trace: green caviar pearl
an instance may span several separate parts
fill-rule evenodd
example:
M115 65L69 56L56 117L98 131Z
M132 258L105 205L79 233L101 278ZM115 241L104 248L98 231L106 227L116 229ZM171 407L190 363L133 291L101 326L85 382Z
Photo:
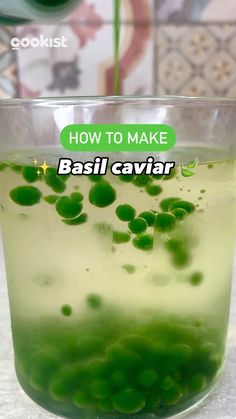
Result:
M170 207L173 203L174 202L180 200L180 198L174 197L169 197L171 198L166 198L161 201L160 203L160 207L163 211L168 212Z
M166 241L165 245L168 251L172 253L177 253L182 251L184 246L184 242L180 240L176 239L168 239L170 240Z
M85 213L82 214L77 217L73 219L64 219L62 220L65 224L73 226L76 225L81 225L87 222L88 218L88 215Z
M120 177L119 175L119 178L122 182L126 183L130 183L131 182L135 179L135 175L121 175Z
M108 376L110 372L109 366L107 362L102 359L98 358L94 358L96 359L92 359L87 365L87 370L89 374L90 377L95 378L99 378Z
M75 405L78 407L82 408L91 407L91 396L90 396L86 393L81 390L76 393L73 400Z
M126 264L121 267L129 274L133 274L136 270L135 266L128 264Z
M80 192L73 192L72 194L71 192L70 198L73 202L78 203L82 202L84 197L83 196Z
M119 388L119 387L121 388L126 386L128 382L128 376L122 371L117 370L116 372L115 370L111 376L111 383L115 386Z
M141 218L135 218L135 219L131 221L128 225L131 232L135 234L139 234L144 232L147 229L148 225L145 219Z
M54 192L58 193L62 193L64 192L66 188L66 184L57 176L57 170L53 168L49 168L46 173L44 177L45 182Z
M103 176L101 175L89 175L88 177L90 180L91 181L95 183L96 183L101 180L102 180Z
M45 378L38 368L31 367L33 368L30 369L30 373L28 378L30 386L35 390L38 391L44 391L44 386L47 386L47 380L45 380Z
M151 196L157 196L162 193L162 188L158 185L147 185L146 188L146 192Z
M174 216L179 220L183 220L187 214L188 214L186 210L181 208L178 208L172 211Z
M193 355L193 350L191 346L186 344L183 344L179 343L181 344L176 344L172 345L169 352L169 356L172 361L173 362L177 365L185 365L192 361Z
M203 281L204 280L204 276L202 272L197 272L193 273L190 277L189 280L191 284L191 285L196 286L200 285Z
M60 198L59 199L56 203L56 209L58 213L58 214L64 218L74 218L79 215L82 210L82 204L73 202L70 197L65 196Z
M130 241L130 234L125 232L114 231L113 234L113 240L112 238L113 243L119 244L126 243Z
M49 195L44 197L45 202L46 202L51 205L54 205L60 197L56 195Z
M143 387L147 387L147 388L152 386L157 380L157 374L154 370L150 369L146 369L146 370L141 371L138 376L138 381Z
M90 359L91 357L100 353L103 348L103 341L101 338L94 336L88 336L82 337L82 335L78 342L79 344L79 348L78 346L77 353L78 357L80 357L85 358L85 357Z
M106 399L104 400L99 400L97 404L97 406L98 410L104 413L108 413L112 411L113 409L113 407L111 402L108 398L106 401Z
M109 362L111 362L114 368L125 371L125 372L133 370L136 371L136 369L140 367L142 360L140 356L130 351L126 351L121 345L117 344L111 344L106 350L106 352Z
M130 335L123 337L120 342L124 348L128 350L136 353L142 356L146 353L149 352L150 346L150 344L148 340L141 336L137 335Z
M87 296L86 301L88 306L92 309L100 309L102 306L102 297L97 294L91 294Z
M147 221L148 226L153 226L155 222L156 215L152 212L146 211L147 212L143 212L139 214L138 218L142 218Z
M215 166L212 164L208 164L207 168L208 166L208 169L211 169Z
M203 189L199 191L202 193L202 194L206 192L206 191L207 190Z
M63 315L63 316L67 317L72 315L72 309L70 305L63 305L61 308L61 312Z
M116 214L118 218L122 221L126 221L127 222L133 220L135 216L135 209L131 206L127 204L123 204L125 205L121 205L116 208Z
M189 385L190 391L197 392L199 392L205 388L207 384L207 380L205 376L203 374L197 373L192 377Z
M183 397L183 393L180 387L181 386L176 385L175 386L167 390L163 390L163 392L162 396L163 400L166 405L175 405Z
M180 269L183 268L184 268L190 264L191 260L191 258L189 254L186 250L182 249L180 251L175 253L173 256L173 263L175 267Z
M34 167L26 166L22 168L22 174L25 180L29 183L33 183L37 181L40 177L37 173L38 168Z
M164 213L160 213L156 215L156 220L155 224L157 228L160 232L168 232L174 229L176 223L176 219L175 218L172 214Z
M148 234L142 234L133 239L133 245L138 249L147 251L152 249L153 247L153 236Z
M179 200L174 202L170 205L170 209L173 210L179 208L181 208L185 210L186 212L191 213L195 211L195 209L196 209L194 204L188 201L185 201Z
M89 200L91 204L97 207L103 208L108 206L112 204L115 201L116 197L116 193L112 186L107 182L105 181L99 181L92 187L89 193Z
M31 206L36 204L39 203L42 194L38 188L31 186L20 186L10 191L10 198L17 204L24 206Z
M152 178L148 175L143 175L145 174L136 176L135 180L133 182L134 185L139 187L143 187L147 185L152 182Z
M113 398L113 404L115 409L124 414L131 414L140 412L145 406L146 401L142 393L139 392L132 389L126 389L116 394Z
M55 349L56 348L49 348L51 349L43 350L39 350L30 357L29 364L31 365L33 374L36 380L36 375L37 377L39 379L41 378L44 383L52 376L58 371L60 365L58 353Z
M96 380L92 382L91 386L91 390L94 397L98 399L105 399L109 396L111 392L111 388L110 384L108 380Z
M163 380L161 384L161 388L165 390L168 390L174 387L175 386L175 382L171 377L167 376L163 379Z
M65 387L64 384L59 381L53 381L53 382L49 387L49 392L52 398L57 401L61 402L66 401L70 394L69 392L65 391Z

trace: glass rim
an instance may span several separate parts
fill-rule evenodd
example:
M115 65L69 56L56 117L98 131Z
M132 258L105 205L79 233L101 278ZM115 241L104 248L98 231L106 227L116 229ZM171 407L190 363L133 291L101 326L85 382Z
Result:
M148 102L152 102L157 105L170 106L200 106L209 107L221 105L236 105L236 97L212 97L190 96L162 95L154 96L156 95L130 96L76 96L54 97L26 98L10 98L0 99L0 110L3 108L21 107L25 108L29 107L58 106L65 106L69 105L78 106L83 106L88 105L92 106L108 104L113 105L124 104L128 103L139 104Z

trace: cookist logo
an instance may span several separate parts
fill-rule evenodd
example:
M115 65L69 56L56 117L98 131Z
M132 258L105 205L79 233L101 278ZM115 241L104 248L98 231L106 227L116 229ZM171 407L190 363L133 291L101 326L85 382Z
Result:
M68 40L65 36L57 37L46 37L43 35L38 36L40 37L34 37L30 38L28 37L18 38L16 37L12 38L10 43L11 45L12 50L18 50L21 48L67 48L68 46Z

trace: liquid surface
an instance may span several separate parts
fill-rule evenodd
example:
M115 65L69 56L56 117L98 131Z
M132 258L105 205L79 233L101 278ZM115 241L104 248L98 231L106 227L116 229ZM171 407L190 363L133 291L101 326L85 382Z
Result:
M55 152L48 150L35 151L6 159L0 165L1 218L9 286L17 374L25 391L42 406L60 415L70 418L81 416L126 415L153 413L162 418L181 411L193 404L209 391L217 379L223 363L228 319L231 273L235 232L235 194L236 168L235 161L218 160L201 163L194 169L195 174L190 177L183 177L179 166L170 177L132 176L83 176L57 177L55 168L49 168L45 176L39 167L44 159L52 164ZM35 168L33 161L35 154L40 162ZM185 161L187 153L180 150ZM195 149L195 156L202 154Z

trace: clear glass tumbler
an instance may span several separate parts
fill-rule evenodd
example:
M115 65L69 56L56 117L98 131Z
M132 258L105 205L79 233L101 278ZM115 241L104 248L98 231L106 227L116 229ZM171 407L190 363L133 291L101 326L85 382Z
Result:
M224 360L228 321L235 233L235 203L236 179L235 140L234 136L236 101L228 99L167 98L87 98L23 100L2 100L0 105L0 213L10 300L16 371L20 383L28 395L45 409L67 418L136 416L145 417L170 417L189 409L209 394L220 376ZM157 160L175 160L176 167L171 176L127 175L115 176L108 172L106 176L57 176L58 159L69 154L59 144L59 132L70 123L116 123L145 124L166 123L176 129L177 143L171 152L154 155ZM119 153L109 156L111 161L145 160L149 153L143 155ZM71 158L82 161L95 156L75 153Z

